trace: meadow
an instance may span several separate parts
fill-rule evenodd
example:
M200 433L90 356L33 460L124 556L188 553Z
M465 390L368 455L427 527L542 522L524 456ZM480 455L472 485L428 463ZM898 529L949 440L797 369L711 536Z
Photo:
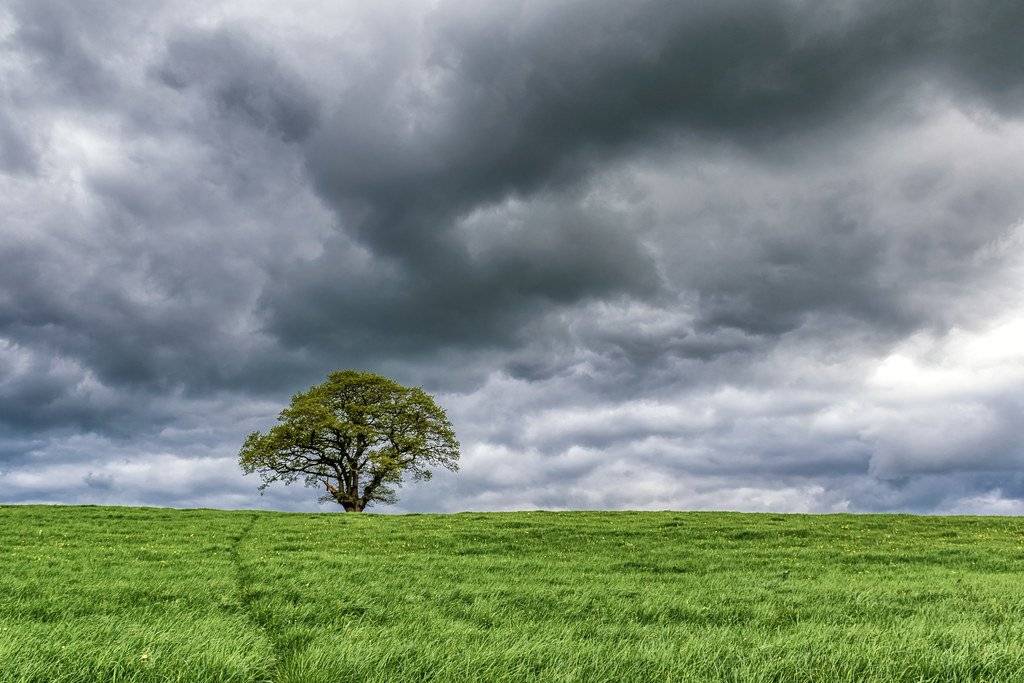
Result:
M1024 681L1024 519L1002 518L707 513L547 512L395 516L87 507L0 506L0 682L155 681L425 682L520 681L597 682L644 681Z

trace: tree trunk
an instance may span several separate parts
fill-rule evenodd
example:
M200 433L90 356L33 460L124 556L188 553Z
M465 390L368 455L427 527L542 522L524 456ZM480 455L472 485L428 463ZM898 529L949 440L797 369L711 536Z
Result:
M346 512L362 512L363 508L359 504L348 501L339 501L343 507Z

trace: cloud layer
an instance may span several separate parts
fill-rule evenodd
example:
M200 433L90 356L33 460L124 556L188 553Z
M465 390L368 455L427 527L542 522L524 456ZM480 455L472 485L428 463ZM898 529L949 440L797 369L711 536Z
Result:
M267 426L287 398L338 367L371 368L432 390L447 407L464 446L463 472L406 489L400 510L559 508L703 508L1024 512L1024 455L1017 428L1024 418L1024 243L1024 65L1016 55L1024 8L1018 2L591 2L267 3L57 2L34 0L0 8L0 428L0 501L100 502L316 509L310 491L281 489L261 499L233 463L245 432Z

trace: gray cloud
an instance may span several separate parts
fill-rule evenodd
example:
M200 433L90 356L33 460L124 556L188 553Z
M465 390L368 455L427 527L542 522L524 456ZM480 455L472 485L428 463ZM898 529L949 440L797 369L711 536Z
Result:
M295 142L306 138L315 125L318 114L316 100L304 88L299 75L285 70L269 50L255 43L243 33L223 30L210 33L185 33L168 41L164 62L154 70L155 77L162 83L178 91L197 89L202 93L202 100L211 107L210 116L227 118L230 125L248 125L278 135L287 142Z
M1024 67L1015 56L1024 9L1012 2L780 2L555 2L338 5L310 2L291 15L248 6L205 12L177 3L13 3L0 14L0 193L6 216L0 235L0 466L8 500L252 505L254 485L238 476L231 459L245 431L266 425L289 395L338 367L371 367L442 394L466 448L464 470L408 490L402 509L554 507L737 507L746 509L1024 511L1015 425L1021 419L1024 360L1011 341L1021 318ZM259 505L315 508L303 491L278 491Z
M15 124L4 114L0 112L0 169L7 173L14 174L32 174L36 172L38 163L35 150L31 141L26 133Z

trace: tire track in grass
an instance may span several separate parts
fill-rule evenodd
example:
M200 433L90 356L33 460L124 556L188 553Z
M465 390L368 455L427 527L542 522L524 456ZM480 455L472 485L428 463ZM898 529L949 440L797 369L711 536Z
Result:
M284 653L278 640L254 608L257 593L252 591L247 587L253 585L252 576L241 560L240 549L242 544L251 534L259 518L259 513L253 512L239 534L234 537L229 549L229 554L234 570L240 609L254 626L261 631L271 646L274 657L273 661L262 681L269 683L275 679L275 673L283 658Z

